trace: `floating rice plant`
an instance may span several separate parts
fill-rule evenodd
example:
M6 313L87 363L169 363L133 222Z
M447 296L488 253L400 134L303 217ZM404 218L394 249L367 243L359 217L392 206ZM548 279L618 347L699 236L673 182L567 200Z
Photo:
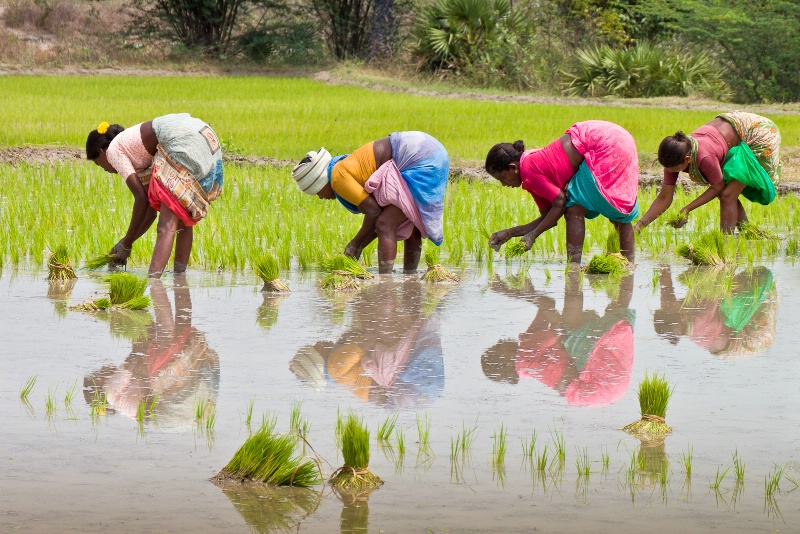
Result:
M601 452L601 457L602 471L603 473L607 473L609 469L610 461L610 457L607 450L603 449Z
M418 434L418 443L420 451L431 452L429 440L430 436L430 415L427 413L424 414L416 413L416 423Z
M765 496L769 498L773 496L780 491L780 482L784 474L784 468L775 465L773 469L769 474L765 476Z
M507 431L503 423L498 430L493 436L492 461L493 467L500 468L504 465L505 457L507 450Z
M20 398L22 401L26 401L29 395L32 391L35 385L38 378L37 375L32 375L23 385L20 390Z
M139 402L137 406L137 412L136 419L140 424L144 421L147 405L147 399L143 397Z
M212 480L221 481L232 479L241 481L252 480L275 486L292 486L307 487L320 483L322 479L318 463L314 460L296 454L300 440L296 435L290 434L276 435L272 426L268 425L262 427L245 441L230 461Z
M554 446L554 455L553 461L557 463L558 466L563 467L565 460L565 450L566 452L565 438L563 432L559 432L551 429L551 436Z
M76 396L78 391L77 385L77 381L72 384L72 386L65 392L64 403L66 409L72 402Z
M720 466L718 466L714 480L710 481L709 487L714 490L718 490L720 487L730 468L730 465L723 470L722 471Z
M48 392L45 399L45 404L46 412L45 412L48 417L53 415L57 412L56 400L57 384L48 389Z
M543 473L547 469L548 463L548 447L549 446L545 445L542 450L535 453L536 461L535 465L538 472Z
M680 458L684 468L687 478L691 478L692 472L693 449L690 445L686 452L681 452Z
M579 476L588 477L591 471L591 466L587 447L581 451L576 449L577 456L576 459L576 466L577 472Z
M296 433L299 437L303 438L307 437L311 427L311 423L303 418L301 414L302 402L296 402L292 404L292 409L290 413L290 431Z
M255 262L254 269L257 275L263 282L262 292L289 292L288 286L279 279L280 268L277 259L270 254L266 254Z
M248 402L245 419L245 423L248 429L252 428L251 427L255 398L251 398Z
M626 272L630 269L630 263L625 257L618 253L608 253L604 255L594 255L584 270L590 274L601 274L620 275Z
M346 419L337 406L337 412L335 428L335 441L337 446L341 448L342 442L342 437L344 432Z
M370 446L369 431L363 423L355 414L350 413L345 422L342 437L342 453L344 465L334 472L328 482L333 486L352 488L368 488L382 485L383 481L369 470Z
M406 450L405 441L405 437L401 428L397 428L395 432L396 440L398 451L399 457L404 457Z
M528 439L521 438L521 442L523 455L523 463L529 463L529 465L533 466L534 458L536 450L537 434L535 428L532 432L531 437Z
M434 252L428 249L425 253L424 258L427 268L426 272L422 275L420 279L427 282L432 282L459 283L461 278L449 271L440 264Z
M390 439L394 432L397 420L399 416L399 412L395 412L390 415L380 424L378 429L377 438L379 442L386 442Z
M677 254L689 260L696 265L722 265L732 263L736 260L736 244L732 237L728 236L717 230L703 234L692 242L679 245L676 249Z
M76 278L66 246L64 244L57 246L50 256L48 263L48 267L49 271L48 276L48 280L52 281L57 280L68 280Z
M94 389L90 405L90 414L93 419L100 416L106 415L108 404L106 393L95 386Z
M117 272L106 277L106 281L109 285L109 293L108 297L91 298L71 308L76 310L89 311L105 310L110 308L128 310L143 310L150 306L151 302L150 297L144 295L147 285L147 279L139 277L127 272Z
M665 422L665 417L669 399L672 393L672 389L666 379L655 372L653 375L646 374L643 380L639 385L638 395L640 407L641 419L622 428L625 431L642 440L658 440L673 431Z
M736 481L739 483L743 482L745 474L746 469L746 465L738 454L738 449L736 449L733 454L732 462L734 469L734 473L736 477Z
M779 239L779 236L748 221L741 223L738 228L740 236L748 240L775 240Z

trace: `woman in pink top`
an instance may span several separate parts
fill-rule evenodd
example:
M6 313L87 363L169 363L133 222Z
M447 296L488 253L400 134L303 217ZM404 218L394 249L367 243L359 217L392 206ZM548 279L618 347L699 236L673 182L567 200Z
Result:
M220 194L223 181L222 156L220 144L216 135L206 123L185 113L162 116L126 129L119 125L103 122L88 135L86 146L87 158L108 172L122 175L134 198L133 210L127 232L112 249L110 254L114 256L111 267L116 268L126 263L134 242L148 230L158 215L158 234L149 270L150 277L160 277L175 246L174 269L176 273L185 272L192 246L193 236L192 227L207 214L208 205Z
M603 215L611 221L619 233L621 251L630 261L634 261L634 241L631 221L638 216L638 157L635 143L630 133L620 126L606 121L591 120L574 124L564 135L540 150L525 150L523 141L496 144L488 153L484 169L506 187L521 187L532 195L540 211L540 217L529 223L495 232L490 238L489 245L496 250L511 238L524 236L522 240L528 251L541 233L556 226L559 219L566 214L568 260L579 264L581 260L585 230L585 219Z
M656 199L644 215L635 225L635 230L639 231L663 214L671 206L679 172L687 172L692 181L708 185L708 189L680 210L681 220L673 224L678 229L688 222L689 213L716 198L720 200L720 225L723 232L731 232L748 219L739 195L767 206L775 197L775 183L779 180L781 171L780 152L780 133L774 121L755 114L736 111L720 115L687 136L681 131L664 139L659 146L658 159L664 168L663 185Z

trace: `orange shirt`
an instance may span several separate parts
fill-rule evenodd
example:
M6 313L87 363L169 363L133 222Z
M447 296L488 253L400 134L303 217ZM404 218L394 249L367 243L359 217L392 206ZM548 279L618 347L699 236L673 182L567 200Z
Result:
M377 169L374 153L374 142L369 142L336 163L331 171L331 185L335 193L357 207L369 195L364 188L364 184Z

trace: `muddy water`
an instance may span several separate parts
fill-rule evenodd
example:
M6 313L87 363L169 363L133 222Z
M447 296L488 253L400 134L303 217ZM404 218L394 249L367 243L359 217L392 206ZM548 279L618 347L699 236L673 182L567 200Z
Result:
M253 280L192 272L184 281L169 276L149 288L155 307L147 312L89 314L67 309L103 288L100 277L83 273L73 287L50 287L41 273L4 273L0 279L0 530L27 532L79 531L99 532L279 532L292 528L305 532L709 532L790 532L800 519L800 490L791 492L800 449L797 380L800 370L800 280L796 267L780 263L739 271L735 276L677 266L643 264L620 284L604 284L602 279L565 274L561 265L532 266L529 279L498 264L496 276L467 272L460 287L430 288L400 274L369 284L356 296L328 298L316 289L314 279L295 275L287 297L263 297ZM295 491L210 482L248 435L246 420L249 401L253 400L253 427L265 412L278 416L278 429L287 430L293 404L302 403L302 416L311 426L308 438L330 472L342 463L333 441L337 410L356 410L373 430L371 469L387 482L372 494L339 494L326 487ZM666 420L675 430L662 443L643 443L617 429L638 418L637 385L647 371L661 371L675 387ZM536 430L538 453L547 445L550 464L555 440L563 436L566 461L541 473L523 462L523 445ZM378 424L396 411L406 444L405 455L374 443ZM474 427L470 453L450 461L451 439ZM778 465L786 470L774 499L765 501L764 479ZM492 465L493 443L502 426L508 437L504 465ZM430 421L430 452L419 451L417 421ZM731 462L735 450L747 465L743 484L736 484ZM32 375L38 378L26 404L20 400L20 389ZM591 475L579 476L576 461L587 454ZM688 480L680 457L692 450L692 476ZM640 452L642 460L629 478L630 454ZM716 491L709 487L719 470L729 469ZM92 414L92 401L103 395L109 404ZM150 409L140 423L136 411L143 400ZM64 396L74 386L76 395L68 404ZM208 407L198 423L197 405ZM47 412L48 394L56 406Z

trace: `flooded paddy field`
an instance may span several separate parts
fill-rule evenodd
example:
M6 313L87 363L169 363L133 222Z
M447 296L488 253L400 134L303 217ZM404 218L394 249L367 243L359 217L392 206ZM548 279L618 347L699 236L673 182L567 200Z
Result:
M74 287L50 287L43 271L5 269L0 278L0 452L0 531L177 532L636 532L791 532L800 519L800 417L798 410L800 278L797 266L779 261L739 267L733 277L708 269L640 261L634 274L617 282L564 270L562 264L495 262L495 274L467 264L460 286L428 285L402 273L376 278L354 295L329 297L317 288L317 273L292 271L287 281L293 292L283 297L262 296L254 276L194 272L149 283L152 309L138 312L80 312L68 308L103 289L102 275L80 271ZM343 463L334 437L337 414L355 411L372 431L370 469L386 482L376 491L348 494L321 485L306 490L211 482L264 416L277 418L277 431L288 431L292 409L299 409L308 428L307 441L320 458L327 476ZM618 429L639 418L638 383L651 372L659 372L675 387L665 418L674 431L661 442L641 442ZM397 430L383 443L376 441L378 427L395 413ZM734 453L744 464L743 481L737 481ZM467 450L454 451L455 441L469 435ZM24 400L20 393L34 376L35 382Z

